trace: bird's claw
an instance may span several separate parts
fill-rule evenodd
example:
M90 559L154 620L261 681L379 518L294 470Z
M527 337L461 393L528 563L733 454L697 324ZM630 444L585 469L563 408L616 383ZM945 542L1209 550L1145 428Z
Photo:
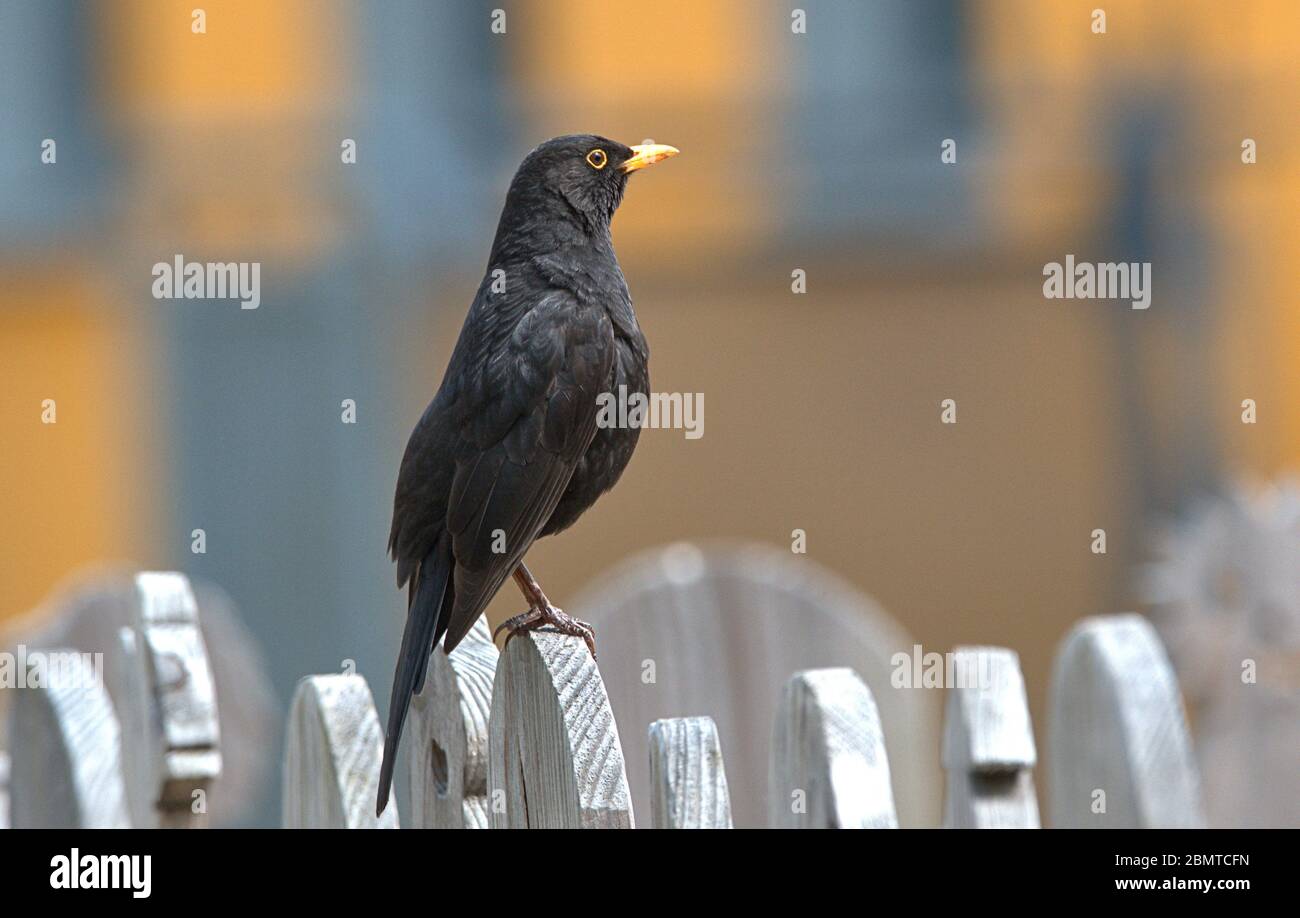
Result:
M540 630L583 638L594 661L596 657L594 629L591 625L568 615L561 610L549 604L542 608L532 608L501 623L493 632L493 640L503 630L507 632L503 649L516 634L526 631Z

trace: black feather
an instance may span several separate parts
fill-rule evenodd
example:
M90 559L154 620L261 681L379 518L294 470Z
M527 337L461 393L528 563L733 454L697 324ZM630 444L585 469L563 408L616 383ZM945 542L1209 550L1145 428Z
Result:
M451 577L453 562L448 539L444 537L421 563L412 583L406 621L390 698L389 713L378 790L376 816L381 815L388 802L396 757L404 724L411 700L423 687L431 652L446 627L444 608L449 606Z

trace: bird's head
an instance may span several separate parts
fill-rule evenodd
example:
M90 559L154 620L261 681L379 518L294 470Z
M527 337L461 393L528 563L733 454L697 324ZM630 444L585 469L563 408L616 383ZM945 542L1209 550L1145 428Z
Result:
M585 134L556 137L540 145L525 158L513 180L509 197L528 207L544 207L568 209L588 223L592 228L607 227L622 198L628 179L633 172L675 155L680 151L671 146L649 143L631 147L597 135Z

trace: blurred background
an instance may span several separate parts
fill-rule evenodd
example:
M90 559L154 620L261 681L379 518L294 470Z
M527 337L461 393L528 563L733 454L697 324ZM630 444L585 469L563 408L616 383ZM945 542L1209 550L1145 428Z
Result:
M1194 607L1202 656L1228 632L1273 654L1261 676L1294 712L1300 662L1298 556L1284 556L1265 612L1223 594L1217 556L1199 562L1208 519L1244 505L1242 525L1300 532L1264 489L1300 465L1300 210L1300 7L1290 1L1105 3L1107 34L1094 34L1089 2L927 0L408 2L206 1L206 33L191 32L193 0L2 0L0 33L0 625L38 607L88 564L179 570L224 588L261 650L282 709L300 676L356 663L384 712L405 607L385 551L397 465L409 431L435 389L484 266L506 186L523 155L547 137L575 131L675 144L684 155L633 180L613 231L650 351L654 389L705 394L705 436L648 430L622 483L568 533L533 548L529 564L561 605L611 565L649 546L720 536L789 548L793 529L807 531L807 556L870 596L928 651L972 642L1018 650L1036 723L1042 724L1053 650L1080 616L1165 604L1171 636ZM1042 266L1070 253L1081 261L1151 261L1154 295L1146 312L1109 300L1044 300ZM262 307L245 312L233 300L154 300L151 267L180 253L192 261L260 261ZM1187 668L1209 665L1170 637L1199 738L1215 698ZM1294 798L1253 815L1211 798L1212 822L1300 822ZM278 821L273 774L250 823ZM807 10L807 34L791 32L791 5ZM938 422L943 398L957 401L958 424ZM506 590L489 615L523 611ZM42 400L57 401L57 424L42 424ZM356 424L341 423L342 400L356 400ZM956 164L940 162L943 140L956 140ZM1241 423L1246 398L1257 402L1258 424ZM57 162L41 162L43 140L57 141ZM791 292L793 270L806 271L807 293ZM1258 162L1242 163L1244 139L1256 141ZM504 35L491 30L493 8L506 10ZM206 531L206 553L190 551L195 528ZM1107 531L1107 553L1090 550L1097 528ZM341 161L344 140L356 141L356 163Z

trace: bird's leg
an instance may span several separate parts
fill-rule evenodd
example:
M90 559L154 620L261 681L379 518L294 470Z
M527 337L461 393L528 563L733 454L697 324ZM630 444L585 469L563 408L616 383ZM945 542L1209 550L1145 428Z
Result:
M507 631L506 646L515 634L524 631L543 629L559 633L583 638L594 660L596 656L594 636L594 629L589 624L571 617L558 608L552 605L531 573L521 560L512 575L529 605L528 611L505 621L494 630L493 637L503 630Z

